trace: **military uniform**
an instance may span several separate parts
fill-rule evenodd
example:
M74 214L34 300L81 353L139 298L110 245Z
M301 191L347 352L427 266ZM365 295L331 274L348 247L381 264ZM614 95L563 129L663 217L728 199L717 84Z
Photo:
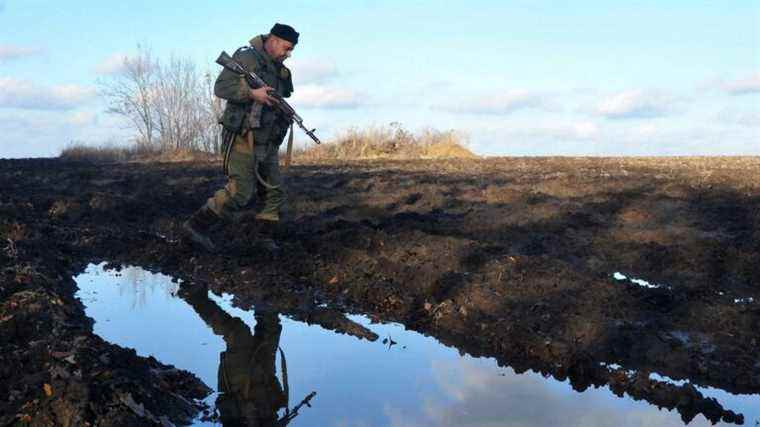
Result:
M228 101L221 122L225 130L235 134L230 147L222 146L224 155L229 147L229 154L225 159L225 170L229 180L226 186L215 193L208 201L206 206L220 217L225 217L246 207L256 193L263 195L263 204L262 213L277 215L285 201L285 193L279 167L279 148L290 125L290 121L281 115L272 107L251 101L249 93L251 89L243 77L225 69L217 79L214 88L215 95ZM250 41L250 45L237 50L232 57L247 69L257 74L282 97L289 97L293 90L291 74L288 68L272 60L263 48L265 36L257 36ZM267 188L257 181L254 167L258 167L259 172L264 181L278 188Z
M217 249L206 232L221 219L231 220L257 196L262 205L256 217L263 220L278 221L281 208L285 204L286 195L279 167L279 149L291 124L291 120L283 116L275 108L253 101L250 94L252 89L243 76L224 68L214 84L214 95L228 101L221 122L225 134L230 136L221 147L224 158L224 170L228 180L224 188L217 191L183 226L191 239L211 252ZM271 58L264 47L268 35L260 35L250 40L249 45L238 49L232 57L245 68L257 75L281 97L288 98L293 91L291 72L287 67ZM296 42L298 35L291 27L287 27L295 36ZM283 25L276 24L273 31Z
M250 328L241 320L228 314L202 292L196 292L185 299L205 322L210 326L215 334L223 337L227 348L220 354L220 362L218 372L218 394L216 406L220 413L221 420L224 426L273 427L278 425L278 411L288 407L288 398L276 375L276 357L282 329L278 314L274 311L257 309L255 313L256 324L252 335Z

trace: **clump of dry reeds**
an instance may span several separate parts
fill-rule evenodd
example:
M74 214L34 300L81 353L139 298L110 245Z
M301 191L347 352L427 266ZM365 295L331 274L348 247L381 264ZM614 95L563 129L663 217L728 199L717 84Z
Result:
M406 130L399 124L394 122L386 126L372 127L364 129L351 129L338 136L335 140L319 145L314 145L294 152L294 159L302 161L375 159L414 159L464 157L470 158L476 157L466 146L465 136L453 130L443 131L427 129L415 134Z

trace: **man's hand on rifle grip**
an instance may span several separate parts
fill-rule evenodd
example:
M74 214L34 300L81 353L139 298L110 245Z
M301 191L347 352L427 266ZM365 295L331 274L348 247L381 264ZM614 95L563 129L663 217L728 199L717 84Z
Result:
M250 92L250 98L257 102L270 106L271 106L278 101L268 94L275 90L271 87L267 86L263 86L257 89L252 89Z

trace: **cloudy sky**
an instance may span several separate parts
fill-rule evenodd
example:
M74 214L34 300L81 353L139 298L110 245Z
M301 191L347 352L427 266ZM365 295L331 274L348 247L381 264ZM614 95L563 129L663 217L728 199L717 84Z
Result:
M411 130L429 128L458 130L468 135L472 150L487 155L760 155L760 4L755 0L663 0L558 2L541 0L509 1L470 0L465 2L328 0L279 1L271 10L251 1L225 1L223 6L211 2L141 1L120 2L84 1L0 0L0 157L53 156L73 140L91 144L121 144L131 136L118 117L108 114L97 94L97 82L117 70L122 58L135 54L137 43L147 45L158 57L191 57L202 70L219 71L213 61L221 50L233 51L254 35L266 32L275 21L292 24L301 34L301 41L288 64L293 70L296 89L292 105L326 139L352 127L378 126L398 121Z

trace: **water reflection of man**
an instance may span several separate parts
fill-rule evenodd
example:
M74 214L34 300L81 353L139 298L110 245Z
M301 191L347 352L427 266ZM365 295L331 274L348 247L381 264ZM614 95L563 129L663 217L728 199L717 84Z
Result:
M263 427L280 425L278 421L278 411L288 406L287 397L276 375L276 356L282 329L277 311L257 309L255 313L256 324L252 335L249 327L241 320L230 315L223 310L203 292L196 292L184 298L213 330L215 334L223 336L227 349L221 353L218 377L218 390L220 394L216 401L223 426L250 426Z

